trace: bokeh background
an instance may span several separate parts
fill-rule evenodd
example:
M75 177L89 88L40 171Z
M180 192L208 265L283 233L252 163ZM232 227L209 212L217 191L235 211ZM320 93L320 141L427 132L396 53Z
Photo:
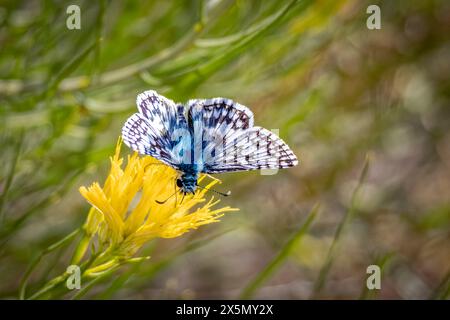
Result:
M135 95L150 88L176 101L221 96L233 99L253 109L256 124L278 131L300 159L301 165L269 176L253 172L220 175L222 189L234 192L221 203L242 209L226 215L220 223L209 225L175 239L153 241L139 253L152 255L151 260L124 268L92 289L84 298L101 299L217 298L332 299L448 299L449 293L450 247L450 3L444 0L416 1L303 0L295 1L220 0L202 1L7 1L0 3L0 299L16 298L25 270L44 249L82 225L89 208L77 188L104 179L122 124L135 109ZM31 278L31 290L66 269L73 247L64 247L47 255ZM366 290L367 266L376 264L382 269L382 290ZM81 30L66 29L66 8L73 3L81 8ZM371 3L381 7L381 30L368 30L366 9Z

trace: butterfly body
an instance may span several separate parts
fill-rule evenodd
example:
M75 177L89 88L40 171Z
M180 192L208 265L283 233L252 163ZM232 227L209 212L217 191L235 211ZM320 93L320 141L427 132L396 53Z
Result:
M182 172L177 180L177 187L179 187L182 193L192 193L194 194L197 188L198 183L197 183L199 175L198 172L194 171L190 171L186 172Z
M181 172L177 180L177 185L183 193L195 193L199 174L204 173L209 174L264 169L277 169L291 167L298 164L297 158L285 142L267 129L253 126L253 113L246 107L226 98L201 99L191 100L185 105L177 104L153 91L147 91L138 95L137 100L138 112L131 116L126 122L122 130L122 135L124 143L139 153L150 155Z
M180 172L180 174L177 180L177 187L179 187L180 188L182 193L195 193L195 192L197 188L197 182L199 175L199 170L197 169L197 165L193 164L182 164L177 168Z

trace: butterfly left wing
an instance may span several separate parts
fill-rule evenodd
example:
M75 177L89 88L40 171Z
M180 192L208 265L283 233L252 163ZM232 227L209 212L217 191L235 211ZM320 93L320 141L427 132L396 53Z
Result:
M184 140L190 140L190 138L186 120L184 116L184 107L181 105L177 105L172 101L156 93L155 91L150 90L139 94L136 101L139 112L131 116L126 122L122 129L122 135L124 143L134 150L142 154L150 155L155 158L177 169L182 161L178 149L185 144Z

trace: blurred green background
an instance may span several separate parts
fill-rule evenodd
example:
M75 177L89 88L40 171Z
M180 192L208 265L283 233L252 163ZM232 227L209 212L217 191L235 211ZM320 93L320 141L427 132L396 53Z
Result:
M142 91L152 89L176 101L221 96L240 102L253 110L256 124L278 132L300 158L300 166L266 176L255 172L217 175L223 182L219 189L232 190L233 195L221 202L242 209L224 216L221 223L206 226L177 239L153 241L140 252L153 259L123 269L92 289L85 298L157 299L212 298L334 299L383 298L389 299L448 298L450 261L450 3L444 0L416 1L305 1L228 1L19 1L11 0L0 3L0 193L0 298L17 298L18 287L27 267L48 246L81 226L90 207L78 193L79 186L105 180L112 152L125 119L136 110L135 97ZM65 271L73 248L68 246L48 254L31 278L31 291L46 280ZM366 267L375 263L382 268L382 290L366 290ZM369 30L366 26L367 6L374 3L381 7L381 30ZM81 30L66 29L66 8L73 3L81 8Z

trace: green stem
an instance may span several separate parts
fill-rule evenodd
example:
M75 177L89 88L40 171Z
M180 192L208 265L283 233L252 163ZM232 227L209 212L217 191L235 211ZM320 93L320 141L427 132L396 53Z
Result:
M69 274L65 271L63 274L52 279L45 284L42 289L39 290L34 294L27 299L34 300L40 298L43 294L51 293L50 296L54 295L54 294L58 288L57 286L61 284L68 278ZM81 268L79 269L85 270L89 269L92 265L92 264L96 262L99 257L99 255L93 255L79 267ZM53 290L55 291L52 295L51 291Z
M84 234L83 237L78 244L78 245L75 250L75 251L71 260L71 264L78 264L81 260L85 254L90 242L91 238L91 237L87 235L85 231L83 229Z
M91 290L94 285L110 276L116 270L122 265L122 263L118 263L94 278L90 282L74 295L71 299L74 300L78 300Z
M44 287L34 294L27 299L31 300L35 300L39 298L43 295L50 292L53 289L58 285L62 283L66 280L69 275L70 274L65 273L55 278L54 278L48 282L47 283Z
M26 289L28 282L29 278L43 257L53 251L69 243L77 236L81 229L77 229L59 241L53 244L48 247L31 263L24 276L21 282L19 293L19 299L24 300L26 293Z

